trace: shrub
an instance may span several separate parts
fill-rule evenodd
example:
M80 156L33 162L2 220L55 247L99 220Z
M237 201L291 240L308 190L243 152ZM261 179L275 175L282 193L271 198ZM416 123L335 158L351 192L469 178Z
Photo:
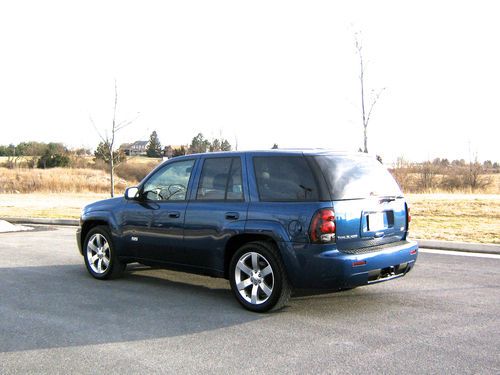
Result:
M55 154L51 154L50 152L46 152L38 161L37 163L37 167L40 168L46 169L47 168L64 167L68 167L70 163L70 158L66 155L57 153Z

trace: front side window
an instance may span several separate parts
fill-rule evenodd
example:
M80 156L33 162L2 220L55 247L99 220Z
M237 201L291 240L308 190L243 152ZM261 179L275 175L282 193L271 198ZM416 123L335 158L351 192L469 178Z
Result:
M254 166L260 201L317 201L319 196L316 182L310 168L303 156L283 156L277 157L273 156L271 157L254 157Z
M152 177L148 179L143 188L143 195L146 200L163 201L173 201L186 200L187 188L195 160L188 160L171 163L157 171Z
M199 200L243 200L242 176L241 161L239 157L235 158L209 158L205 159L199 184L196 199Z

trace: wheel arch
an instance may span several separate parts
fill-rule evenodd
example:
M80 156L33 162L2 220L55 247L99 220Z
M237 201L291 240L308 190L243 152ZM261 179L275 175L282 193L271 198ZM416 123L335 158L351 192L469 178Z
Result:
M87 236L87 235L91 229L101 225L110 228L109 224L106 220L102 219L91 219L84 221L81 226L81 238L80 236L81 246L82 251L83 253L84 243Z
M234 254L240 247L248 243L255 242L266 242L277 248L279 257L281 252L280 247L277 241L271 236L266 234L248 233L243 233L234 236L230 238L226 244L224 255L224 277L229 280L229 265Z

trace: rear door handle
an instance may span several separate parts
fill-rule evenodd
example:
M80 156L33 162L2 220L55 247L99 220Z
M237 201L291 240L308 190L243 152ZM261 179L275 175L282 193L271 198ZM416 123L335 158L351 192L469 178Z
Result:
M180 216L180 212L176 211L171 211L173 212L168 212L168 217L171 218L179 218Z
M225 214L225 218L228 220L237 220L239 218L239 214L236 212L228 212Z

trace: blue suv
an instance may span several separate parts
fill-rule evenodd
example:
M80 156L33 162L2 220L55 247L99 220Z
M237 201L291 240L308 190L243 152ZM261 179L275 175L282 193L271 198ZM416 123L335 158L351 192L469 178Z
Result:
M341 290L402 277L412 269L417 257L417 243L407 239L410 219L409 208L396 182L385 168L373 157L359 153L342 153L320 150L271 150L267 151L211 153L188 155L168 160L156 168L136 187L127 188L125 196L97 202L84 207L77 233L78 245L89 273L98 280L118 277L130 262L229 279L232 290L239 303L249 310L260 312L281 308L288 300L293 289L310 289Z

